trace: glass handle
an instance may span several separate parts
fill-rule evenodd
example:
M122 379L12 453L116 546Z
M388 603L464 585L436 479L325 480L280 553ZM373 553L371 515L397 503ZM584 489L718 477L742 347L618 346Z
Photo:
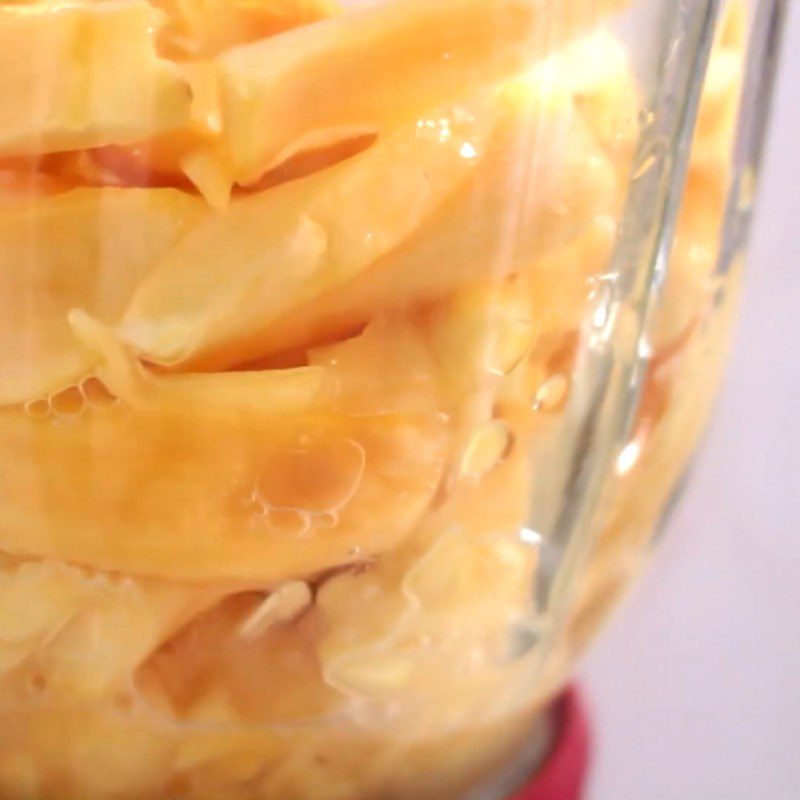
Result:
M536 514L533 527L542 537L543 563L537 581L537 605L547 618L546 628L553 634L558 630L559 607L566 608L567 587L574 586L573 575L580 569L595 530L598 505L612 471L613 461L624 444L637 407L643 378L649 358L646 331L664 279L670 246L680 204L693 131L720 6L719 0L700 1L686 5L670 15L672 34L664 37L660 75L644 116L621 224L610 265L596 293L581 335L586 345L576 368L572 396L564 416L564 431L554 439L562 455L554 451L551 462L564 464L559 487L551 487L531 505Z
M749 40L740 107L737 135L734 147L731 182L729 188L716 271L721 277L729 271L746 244L757 190L758 178L773 97L774 82L778 67L787 11L789 6L788 0L759 0L755 7Z

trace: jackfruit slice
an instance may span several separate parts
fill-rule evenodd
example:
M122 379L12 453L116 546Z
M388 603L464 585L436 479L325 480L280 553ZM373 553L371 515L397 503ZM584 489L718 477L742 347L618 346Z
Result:
M400 128L356 157L321 172L233 202L228 211L211 216L188 235L157 266L137 290L120 328L124 336L147 360L166 365L183 364L201 365L205 369L244 362L264 353L262 332L276 316L304 300L349 280L414 232L468 176L483 150L491 125L491 112L483 108L460 106Z
M325 678L334 688L359 701L364 717L395 726L402 718L402 736L420 730L439 732L464 723L480 704L489 716L489 686L500 689L512 674L508 665L517 655L517 634L530 625L534 613L531 597L538 552L519 537L526 513L526 455L521 444L477 482L462 482L409 542L363 573L337 575L322 585L317 594L317 606L324 620L323 635L318 648Z
M0 155L40 154L120 143L131 143L189 125L190 92L171 64L156 57L152 36L162 17L144 0L113 0L109 2L76 1L55 6L45 2L21 5L0 4Z
M131 688L134 670L168 637L219 596L219 590L146 581L88 572L66 564L49 561L7 562L0 566L0 674L22 666L10 692L27 701L33 697L50 702L81 702L102 700ZM17 654L17 663L8 664L8 654Z
M576 40L549 57L535 68L538 79L555 90L562 90L571 96L588 126L599 142L619 163L622 170L627 169L637 141L643 119L640 115L643 109L643 100L630 61L629 50L609 32L601 30ZM622 174L623 189L628 175Z
M57 703L30 703L24 706L0 709L0 793L9 798L57 797L61 800L87 800L91 798L153 798L162 796L175 747L173 737L151 716L124 714L112 704L96 706L67 701Z
M185 233L202 212L202 202L175 190L101 189L86 188L29 200L23 198L0 204L0 405L20 403L48 395L82 378L98 359L73 336L67 321L67 313L72 306L84 307L104 322L117 322L135 290L154 263Z
M197 618L143 665L136 677L145 697L168 702L179 719L212 726L255 721L265 726L327 717L356 694L363 703L376 703L376 709L393 707L392 698L407 696L411 702L403 711L409 716L422 712L415 702L450 684L446 696L456 701L447 712L463 714L478 699L483 670L466 668L463 659L468 650L473 659L482 648L493 679L504 673L499 668L514 654L515 626L529 619L531 584L537 553L517 536L525 511L525 456L521 449L486 474L479 487L461 486L406 543L368 568L333 576L318 588L316 602L290 621L272 625L257 635L244 634L244 626L263 602L263 594L251 592L234 595ZM475 592L475 585L489 586L499 574L505 579L490 592Z
M168 13L168 22L158 34L158 50L167 57L181 59L206 59L232 47L268 37L297 26L312 23L335 13L338 5L332 0L152 0L153 4Z
M431 307L423 316L423 329L441 375L442 391L449 415L453 456L448 482L467 475L480 477L486 465L503 455L512 436L504 422L493 418L508 374L527 367L526 357L538 338L538 326L526 280L520 275L516 279L498 281L465 288Z
M176 717L197 723L216 724L265 725L298 721L330 711L342 703L342 697L322 680L315 650L320 634L322 620L313 609L292 623L271 626L259 636L243 636L238 632L242 624L264 598L251 592L231 596L196 619L174 637L141 668L136 679L145 697L159 695L168 698Z
M253 182L267 169L300 150L358 132L381 132L462 96L466 87L486 86L512 75L583 30L591 27L602 14L622 3L612 0L579 5L536 0L391 0L225 52L218 60L222 100L224 145L234 180L242 184Z
M407 409L350 415L338 410L311 370L166 377L151 376L127 356L108 331L83 315L72 314L72 324L88 345L102 351L103 363L97 374L122 395L117 405L88 409L68 422L53 417L35 418L10 408L0 413L0 514L0 545L7 553L60 559L101 569L187 580L215 580L262 587L371 557L390 548L409 535L435 493L443 467L446 438L436 393L435 368L423 359L425 348L413 348L405 354L406 369L423 379L415 384L420 397ZM394 335L391 329L365 332L363 340L368 353L380 354L369 338ZM351 383L344 374L339 382L334 368L331 372L346 398ZM373 398L376 409L393 399L382 401L378 385ZM365 358L364 371L371 376L379 368Z
M532 74L506 84L500 93L497 121L485 153L469 179L413 234L363 272L292 308L265 328L261 338L263 351L280 351L307 341L329 338L360 325L387 308L401 309L441 300L459 289L506 277L581 235L598 216L613 213L617 192L617 176L612 162L589 131L568 94L555 90Z

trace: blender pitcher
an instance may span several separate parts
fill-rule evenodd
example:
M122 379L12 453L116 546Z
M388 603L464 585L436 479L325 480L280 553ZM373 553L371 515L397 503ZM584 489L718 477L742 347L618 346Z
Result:
M639 571L709 413L732 323L783 4L775 0L418 0L6 0L0 3L0 775L1 800L497 800L508 797L549 751L549 703L616 599Z

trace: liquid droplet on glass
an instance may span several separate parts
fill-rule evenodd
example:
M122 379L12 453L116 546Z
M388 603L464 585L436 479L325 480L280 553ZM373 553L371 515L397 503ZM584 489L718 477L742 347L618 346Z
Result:
M460 464L460 469L462 476L474 479L480 479L502 460L509 451L513 443L513 436L506 423L501 420L492 420L476 430L466 445Z
M644 176L656 163L656 155L650 154L638 164L632 176L632 180L637 180Z
M613 283L606 281L599 282L591 293L590 298L593 302L593 308L591 312L590 321L592 328L596 331L603 331L612 319L614 294L615 290Z
M653 111L649 109L642 109L638 115L638 123L641 128L646 128L653 124L655 120L655 115Z
M642 449L642 444L638 438L631 441L623 447L617 459L616 466L616 473L621 476L626 474L631 471L638 461L641 455Z
M468 142L464 142L461 146L459 152L462 158L469 160L473 159L477 156L477 152L475 148L472 144Z
M561 373L557 373L546 380L539 388L534 399L533 408L538 411L551 412L556 410L562 406L568 394L570 381L568 377Z
M512 317L505 319L497 325L497 336L490 359L489 371L498 376L508 375L520 364L532 348L536 337L536 326L532 320L524 317Z
M667 143L662 136L653 140L646 148L639 157L633 168L631 181L636 181L641 179L661 162L668 150Z

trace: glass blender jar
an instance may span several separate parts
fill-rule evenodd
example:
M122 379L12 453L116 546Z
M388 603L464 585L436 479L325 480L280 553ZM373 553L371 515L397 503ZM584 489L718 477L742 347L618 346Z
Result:
M618 596L639 571L707 417L726 352L767 104L782 3L704 0L398 0L8 0L0 4L0 459L0 796L5 800L500 800L541 754L545 710Z

